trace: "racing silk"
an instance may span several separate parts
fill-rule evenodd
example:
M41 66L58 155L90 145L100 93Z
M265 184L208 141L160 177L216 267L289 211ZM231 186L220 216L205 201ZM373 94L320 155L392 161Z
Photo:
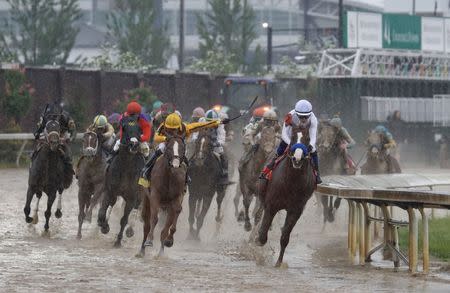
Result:
M101 133L104 139L107 140L113 136L114 134L114 130L113 126L109 123L107 123L104 129L103 133ZM87 129L87 131L97 132L97 129L94 124L91 124Z
M226 137L226 133L225 128L223 124L219 124L217 128L210 128L209 130L209 134L213 142L216 142L218 145L223 147L225 145Z
M203 129L212 128L216 128L220 126L221 125L219 120L215 120L211 121L203 122L198 122L188 123L190 124L183 123L183 125L180 135L184 137L189 137L194 133L199 131ZM162 124L156 133L155 132L154 141L156 143L162 143L166 141L166 137L164 134L164 127Z
M120 121L120 142L123 144L127 143L132 137L139 138L141 142L148 142L150 138L151 134L151 126L149 122L145 117L145 116L141 114L137 115L129 115L126 111Z
M281 139L288 145L290 145L292 134L292 126L300 127L300 120L296 114L294 109L286 115L285 120L283 125ZM318 122L316 116L312 112L309 118L308 117L307 123L304 129L302 129L302 132L308 130L309 141L309 143L312 147L312 152L316 152L316 144L317 132Z

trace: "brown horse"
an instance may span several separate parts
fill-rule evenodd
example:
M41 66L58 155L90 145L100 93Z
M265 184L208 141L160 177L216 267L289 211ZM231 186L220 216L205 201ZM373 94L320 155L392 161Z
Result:
M79 224L77 238L81 240L82 236L81 230L83 222L85 218L90 222L91 220L93 208L99 203L104 189L104 181L106 168L106 164L102 149L99 145L99 139L96 133L90 131L83 134L82 151L83 156L80 159L77 166L77 174L79 189L78 195L79 211L78 218Z
M318 129L317 146L318 153L320 157L320 168L322 175L354 175L356 170L354 168L350 169L351 168L346 169L344 157L346 153L345 145L343 143L344 138L342 138L337 128L326 122L321 122ZM339 208L341 200L340 198L336 198L333 203L333 197L329 196L317 196L321 201L323 208L324 223L329 222L333 222L335 217L335 211Z
M263 205L264 213L256 244L262 246L267 242L268 232L274 217L280 210L286 210L287 214L285 220L280 241L281 248L276 267L280 266L282 262L286 246L288 245L291 232L301 215L307 202L312 195L315 187L315 179L312 160L309 156L307 147L302 140L303 135L299 130L293 129L291 143L287 152L272 172L272 178L267 184L266 190L264 194L259 194Z
M191 181L189 184L189 213L190 237L199 241L199 233L214 196L217 192L216 200L218 205L216 220L219 223L222 217L221 212L221 205L226 193L226 186L217 184L221 173L221 168L219 160L213 150L213 144L210 136L205 132L200 132L197 140L193 157L190 160L188 171ZM196 230L193 226L196 221Z
M245 214L244 217L245 222L244 227L246 231L250 231L252 228L249 215L249 208L254 196L257 194L257 189L258 177L264 166L264 165L269 157L274 154L277 139L276 132L274 127L264 127L261 131L258 146L254 152L248 160L239 166L239 175L241 191L243 195L243 202ZM259 205L258 201L257 205Z
M63 157L69 149L60 135L60 125L58 121L54 120L49 120L46 125L44 133L46 138L37 142L37 148L33 154L29 174L26 203L24 209L26 223L38 224L38 214L39 204L43 191L48 195L47 208L45 212L45 217L46 221L44 226L46 233L49 229L49 220L51 216L51 212L52 206L56 198L57 191L58 195L57 209L55 213L55 218L61 218L62 214L61 199L63 190L68 188L71 185L73 177L73 172L72 168L66 168ZM31 210L30 205L34 194L36 194L37 200L33 217L29 216Z
M397 173L401 173L401 169L399 165L397 160L389 154L383 146L382 135L374 131L369 133L367 141L368 149L366 153L367 158L366 162L362 165L361 170L361 174L380 174Z
M162 255L164 251L164 246L169 247L173 247L174 237L176 230L177 220L182 208L182 202L185 191L185 186L187 167L185 163L185 144L181 137L174 136L168 138L164 154L156 162L151 174L151 182L150 191L144 198L142 213L142 217L144 221L143 240L140 251L137 257L141 257L145 255L145 246L153 246L153 236L155 227L158 221L158 216L160 209L167 212L166 222L160 236L161 246L159 254Z

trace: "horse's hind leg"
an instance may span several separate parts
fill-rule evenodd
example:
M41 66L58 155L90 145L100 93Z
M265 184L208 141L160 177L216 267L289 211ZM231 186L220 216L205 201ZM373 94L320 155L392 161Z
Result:
M244 193L243 194L243 202L245 214L244 218L245 222L244 227L246 231L250 231L252 228L252 226L250 222L249 212L249 208L253 197L248 191Z
M288 211L286 216L285 223L282 230L282 234L280 240L280 244L281 248L279 256L275 266L280 268L281 263L282 263L285 250L289 242L290 237L290 233L300 217L302 211L298 212L294 212Z
M145 250L147 238L148 235L150 230L151 224L150 225L151 219L150 202L147 197L145 197L142 204L142 211L141 215L144 223L143 224L143 239L140 250L136 257L144 257L145 255Z
M128 222L128 218L130 213L134 206L134 201L129 201L131 200L127 201L126 200L126 205L125 205L123 217L121 219L120 223L121 227L115 243L114 246L115 248L121 247L121 241L123 237L123 232Z
M170 222L168 218L168 222L170 223L169 232L168 236L165 238L164 242L164 246L171 247L173 246L174 240L174 235L176 231L177 227L177 221L182 209L182 201L183 197L181 195L180 198L173 203L172 206L173 215L170 219L172 220Z
M25 203L25 208L24 206L23 211L25 214L25 222L30 223L34 220L30 217L30 213L31 209L30 204L31 206L31 201L33 200L33 196L34 194L33 190L31 186L28 186L27 195L27 200Z
M101 232L104 234L106 234L108 233L110 229L106 215L107 210L109 205L110 205L110 200L109 196L111 196L111 194L105 193L103 196L102 203L101 201L101 206L98 213L98 224L101 228Z
M242 194L240 187L240 184L236 184L236 192L234 197L233 200L235 211L235 215L237 219L238 223L239 222L244 220L244 215L243 211L239 211L239 201Z
M78 198L79 209L78 220L79 225L78 228L77 239L81 239L82 237L82 233L81 233L83 221L84 221L86 214L85 215L85 210L87 203L86 197L85 195L85 191L82 187L79 189Z
M221 222L223 216L221 213L221 206L226 193L226 187L220 186L217 191L217 195L216 199L217 205L217 212L216 219L215 217L216 222Z
M57 204L57 209L55 213L55 217L57 218L61 218L62 216L62 191L59 191L57 197L58 197Z
M49 220L51 216L51 209L56 197L56 191L52 191L54 192L49 192L48 197L47 205L47 209L45 212L45 216L46 222L44 227L46 232L49 230Z

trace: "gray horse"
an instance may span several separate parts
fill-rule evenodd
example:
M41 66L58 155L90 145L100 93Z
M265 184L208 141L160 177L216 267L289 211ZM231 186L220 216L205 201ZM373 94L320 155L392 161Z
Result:
M120 247L125 227L128 223L128 218L131 211L138 208L141 200L140 190L138 183L140 172L144 166L144 157L139 152L139 143L137 139L131 140L126 144L121 144L117 153L108 167L106 171L104 196L101 203L101 207L98 214L98 224L101 228L102 234L107 234L110 230L106 214L108 207L112 208L115 204L119 195L124 199L125 203L124 213L120 221L121 227L114 246ZM133 230L127 229L127 236L130 237L134 235Z
M201 133L196 142L194 154L189 164L188 173L191 179L189 186L189 214L190 236L194 239L199 239L199 233L214 196L217 191L217 197L216 199L218 207L217 214L215 219L218 223L221 219L221 205L226 192L226 186L217 184L220 176L221 170L219 160L213 151L213 146L211 138L205 133ZM196 229L193 228L195 221L197 225Z
M82 148L83 155L80 159L77 165L77 174L79 189L78 195L79 211L78 218L79 224L77 238L81 240L82 236L81 230L83 222L86 218L90 223L92 216L92 210L99 202L103 193L106 167L106 163L104 154L101 145L99 147L99 138L95 132L86 132L83 137Z
M63 161L64 151L68 151L68 148L62 146L60 134L60 126L58 122L54 120L49 120L45 127L45 139L38 142L37 150L33 153L32 162L29 171L28 187L25 208L24 206L25 219L27 223L33 222L35 225L38 221L38 214L39 204L43 191L47 194L48 198L47 205L47 209L45 213L46 222L44 227L47 232L49 228L49 221L51 214L51 209L56 197L58 191L58 201L57 210L54 217L62 218L61 205L61 198L63 190L68 188L71 185L73 177L73 169L67 169ZM35 193L37 200L34 212L34 216L30 218L31 202Z
M250 231L252 227L249 215L249 208L254 196L257 194L257 184L259 175L268 159L273 156L277 141L276 131L274 127L266 127L261 130L259 142L256 149L246 161L241 161L239 168L239 174L240 186L243 197L244 212L245 212L244 218L245 222L244 227L246 231ZM256 205L260 205L258 201ZM254 221L257 221L256 217Z

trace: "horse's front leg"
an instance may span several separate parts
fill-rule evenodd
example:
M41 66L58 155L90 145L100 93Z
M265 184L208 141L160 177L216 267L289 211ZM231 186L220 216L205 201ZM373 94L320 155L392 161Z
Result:
M48 193L47 209L45 212L45 216L46 222L44 226L46 233L49 229L49 220L51 216L51 209L56 197L56 190Z
M275 267L280 267L283 260L284 253L287 246L289 242L290 237L290 233L300 217L302 211L298 212L299 211L291 212L293 211L288 211L286 216L285 223L282 229L282 234L280 240L280 245L281 247L279 256L277 261Z
M101 233L106 234L109 232L110 228L108 223L108 219L106 217L106 213L108 208L110 204L110 199L111 193L105 192L102 199L101 206L98 213L98 226L102 227L101 228Z
M59 193L58 191L57 200L57 209L55 213L55 217L57 218L61 218L62 216L62 191L60 191Z
M188 218L189 226L189 237L192 237L192 239L195 235L195 231L193 226L194 226L196 210L197 202L197 198L193 193L192 195L190 192L188 201L189 205L189 214Z
M32 199L33 199L34 192L32 187L30 186L29 186L27 191L27 195L26 202L24 209L25 219L27 223L31 223L33 220L34 219L29 216L30 215L31 207L30 207Z
M182 209L182 203L183 195L180 195L180 198L173 203L171 209L173 212L173 216L168 218L168 222L170 223L169 232L168 236L165 238L164 242L164 246L171 247L173 246L174 240L174 235L176 231L177 227L177 221ZM199 231L198 229L197 232Z
M248 189L249 188L243 187L245 188L245 192L243 192L243 196L244 214L244 220L245 222L244 227L246 231L251 231L252 227L251 222L250 224L249 209L250 205L253 198L253 196Z
M215 217L216 222L221 222L221 221L223 217L221 213L221 206L226 193L226 187L220 186L219 185L217 192L216 203L217 201L217 212L216 219Z
M267 242L268 236L268 232L271 226L273 219L277 212L277 210L275 210L268 208L264 208L264 213L262 221L259 232L259 236L256 243L258 246L262 246L266 244Z
M126 205L125 205L123 217L121 219L120 223L121 227L115 243L114 246L115 248L121 247L121 241L123 237L123 232L128 222L128 218L130 213L134 206L135 202L130 200L128 201L126 201Z

